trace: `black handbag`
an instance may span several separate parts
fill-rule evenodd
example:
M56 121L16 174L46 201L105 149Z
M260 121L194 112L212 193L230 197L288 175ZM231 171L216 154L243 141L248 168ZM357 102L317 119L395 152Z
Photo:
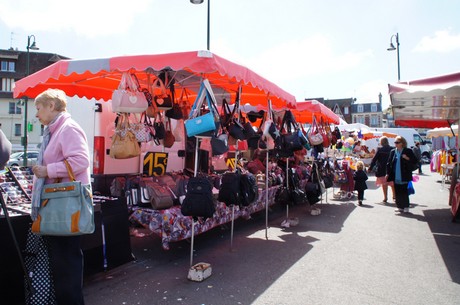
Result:
M230 136L231 136L235 139L240 140L245 140L246 138L243 125L235 119L232 119L228 125L227 128L228 131Z
M166 111L165 112L165 116L172 119L178 120L183 119L183 113L181 108L179 104L174 102L172 108Z
M215 135L211 138L210 143L211 141L212 154L215 155L221 155L225 153L229 150L228 139L228 135L225 133L221 133L219 136Z
M301 204L308 203L308 199L307 194L302 190L297 188L293 190L292 190L291 194L292 198L292 202L297 205L297 204Z

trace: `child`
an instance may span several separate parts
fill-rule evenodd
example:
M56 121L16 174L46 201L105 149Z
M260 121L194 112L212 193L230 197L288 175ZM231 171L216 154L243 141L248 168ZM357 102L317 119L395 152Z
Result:
M353 178L355 182L354 190L358 190L358 205L362 207L362 201L364 197L364 191L368 188L366 182L367 179L368 181L368 177L364 170L364 163L361 161L357 161L356 166L357 170L353 173Z

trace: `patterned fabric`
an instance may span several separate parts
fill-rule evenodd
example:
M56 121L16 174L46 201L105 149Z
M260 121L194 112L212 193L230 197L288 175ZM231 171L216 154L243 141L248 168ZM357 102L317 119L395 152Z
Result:
M33 233L29 230L27 238L26 247L24 254L24 261L33 290L31 292L27 280L25 281L26 299L26 305L41 305L45 304L50 305L58 304L56 302L53 282L52 278L51 269L48 253L48 245L43 237Z
M192 217L182 215L180 206L174 206L165 210L155 210L147 208L135 207L132 208L132 213L129 218L131 222L138 223L161 237L163 250L169 250L169 243L186 239L191 237ZM218 226L232 221L232 207L227 206L221 202L216 202L216 210L212 218L207 218L204 222L201 217L195 224L194 231L196 235L200 234ZM259 190L259 199L254 203L246 207L234 206L234 219L240 218L249 219L251 214L265 209L265 200L267 192L264 190ZM275 195L279 186L275 186L268 189L268 206L275 204Z

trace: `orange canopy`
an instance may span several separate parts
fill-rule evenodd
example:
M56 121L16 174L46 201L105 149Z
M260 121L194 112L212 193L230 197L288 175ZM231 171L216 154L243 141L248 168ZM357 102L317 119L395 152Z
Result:
M14 90L14 98L26 97L33 98L48 88L55 88L63 90L69 96L75 96L107 100L111 100L112 92L118 88L123 72L130 71L137 76L141 85L147 85L148 81L152 82L161 70L169 70L175 79L176 89L179 93L184 88L193 96L198 90L202 79L207 78L210 82L219 103L225 97L229 103L235 100L236 93L241 85L240 103L266 106L269 98L274 108L296 107L295 97L247 68L224 59L208 51L193 51L187 52L151 55L124 56L108 58L77 60L61 60L35 73L16 82ZM189 98L192 103L194 98Z
M340 118L330 109L323 104L315 100L309 100L305 101L299 101L297 102L295 110L292 111L294 115L297 122L302 123L313 123L313 117L315 117L318 122L322 119L325 122L331 124L340 124Z

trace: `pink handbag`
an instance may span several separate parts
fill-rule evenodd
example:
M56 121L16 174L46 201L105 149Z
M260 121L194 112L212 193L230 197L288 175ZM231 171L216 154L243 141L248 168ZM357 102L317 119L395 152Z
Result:
M138 82L134 80L132 75L127 72L124 72L120 83L118 89L114 90L111 101L112 105L112 112L133 113L141 113L145 111L148 107L148 103L144 93L139 90L139 86Z

